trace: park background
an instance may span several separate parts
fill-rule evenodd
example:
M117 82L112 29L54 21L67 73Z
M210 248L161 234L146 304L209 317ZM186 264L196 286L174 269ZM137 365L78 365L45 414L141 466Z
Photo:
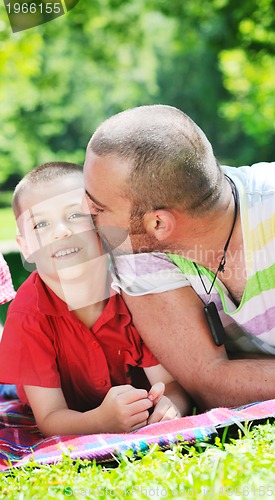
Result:
M274 60L275 39L274 0L81 0L69 13L46 24L14 34L10 27L4 4L0 1L0 111L1 121L0 144L0 245L10 266L15 288L27 277L18 253L14 253L15 227L10 206L12 190L25 173L39 164L53 160L63 160L83 163L87 142L99 123L111 115L127 108L145 104L160 103L176 106L191 116L206 133L220 162L234 166L274 160L274 96L275 83ZM98 498L93 492L100 486L110 492L100 498L119 498L119 492L128 498L127 487L132 491L131 498L151 498L151 491L156 492L160 485L167 494L161 498L182 498L185 494L191 499L269 498L274 495L275 457L274 425L269 424L249 430L249 426L240 428L235 442L226 431L212 443L203 443L198 447L184 445L161 454L156 448L138 461L125 456L112 470L85 462L78 466L65 457L64 463L50 467L32 463L30 467L0 476L0 499L54 498L49 492L54 484L56 498ZM7 306L0 306L0 320L4 320Z
M236 166L262 161L274 160L275 145L274 136L275 81L274 62L275 36L274 23L274 0L169 0L81 0L70 12L52 21L18 33L12 33L3 2L0 3L0 106L1 122L0 145L0 250L4 251L10 266L16 290L27 275L15 253L15 223L10 205L12 190L25 173L41 163L54 160L70 161L83 164L86 145L95 128L106 118L127 108L146 104L159 103L173 105L189 114L205 132L212 143L217 157L221 163ZM0 319L6 312L6 306L0 308Z
M0 2L0 118L1 122L0 145L0 249L6 254L16 289L26 276L18 255L14 254L16 229L11 207L12 190L24 174L39 164L54 160L64 160L83 164L87 143L95 129L104 119L127 108L147 104L158 103L176 106L191 116L206 133L220 162L234 166L249 165L255 162L274 160L275 86L274 56L275 46L275 33L274 0L169 0L79 0L78 4L66 14L52 21L18 33L12 33L4 3Z
M85 150L88 140L99 123L111 115L127 108L144 104L161 103L176 106L191 116L207 134L220 161L235 166L274 159L274 95L275 83L274 60L275 39L274 22L274 0L158 0L80 0L76 7L67 14L43 25L17 33L12 33L3 2L0 3L0 93L1 127L0 149L1 153L0 174L1 202L5 199L4 192L13 189L24 173L41 163L56 159L83 163Z

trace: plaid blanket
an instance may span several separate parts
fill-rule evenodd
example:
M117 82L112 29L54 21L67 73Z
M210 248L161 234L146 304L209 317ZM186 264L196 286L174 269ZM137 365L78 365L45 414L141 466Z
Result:
M175 420L151 425L129 434L104 434L77 436L57 436L44 439L38 430L32 414L26 412L18 400L0 401L0 471L4 471L14 467L19 467L27 464L30 459L40 463L52 463L60 461L64 451L73 459L86 458L101 463L111 461L124 451L131 450L135 452L146 452L151 444L158 444L163 450L172 446L180 440L190 443L209 440L215 436L220 428L247 421L259 421L275 416L275 400L254 403L241 407L232 409L226 408L216 408L201 414L185 417Z

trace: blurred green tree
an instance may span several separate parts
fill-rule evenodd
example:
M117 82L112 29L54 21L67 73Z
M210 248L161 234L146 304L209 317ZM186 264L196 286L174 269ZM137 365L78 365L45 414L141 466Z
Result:
M262 160L268 161L274 160L275 146L274 135L275 113L275 73L273 69L274 63L275 36L274 23L274 0L214 0L210 2L206 0L175 0L170 3L158 0L151 0L152 9L159 7L164 14L175 20L174 36L168 51L164 55L158 78L160 85L160 94L163 101L168 102L186 111L205 131L212 142L217 155L222 160L235 165L246 164Z
M0 4L0 103L2 123L0 141L1 159L0 184L12 188L17 179L36 165L54 159L62 159L82 163L88 139L98 124L107 117L128 107L158 102L174 105L185 111L203 128L214 145L215 152L221 160L236 164L272 159L274 155L274 72L272 68L274 49L274 29L273 0L245 0L241 3L234 0L172 0L168 2L160 0L81 0L76 7L66 15L44 25L15 34L11 32L4 6Z

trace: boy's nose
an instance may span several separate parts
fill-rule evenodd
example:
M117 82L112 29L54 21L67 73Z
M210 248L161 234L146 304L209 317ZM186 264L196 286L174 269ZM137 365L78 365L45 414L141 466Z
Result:
M54 239L59 239L71 236L72 232L70 228L65 224L60 222L59 224L56 224L53 231L53 235Z

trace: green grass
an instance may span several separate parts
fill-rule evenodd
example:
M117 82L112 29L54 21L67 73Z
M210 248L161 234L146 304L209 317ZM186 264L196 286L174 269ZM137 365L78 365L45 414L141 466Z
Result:
M1 194L0 195L0 207L11 207L12 201L13 191L4 191L0 189Z
M11 240L15 240L16 230L16 225L12 209L13 208L7 207L0 209L0 241Z
M244 435L236 439L226 439L230 442L223 443L223 438L216 438L215 444L205 444L198 447L187 447L180 444L165 452L161 452L157 447L152 447L150 452L136 460L131 454L123 455L115 467L100 466L86 460L73 462L65 454L62 463L54 465L39 465L33 462L22 469L0 475L0 498L24 500L37 499L64 499L69 497L75 499L146 499L150 498L179 499L186 498L195 500L206 499L247 499L271 498L275 496L275 442L274 438L275 428L273 424L268 423L264 425L259 425L250 430L243 427Z

